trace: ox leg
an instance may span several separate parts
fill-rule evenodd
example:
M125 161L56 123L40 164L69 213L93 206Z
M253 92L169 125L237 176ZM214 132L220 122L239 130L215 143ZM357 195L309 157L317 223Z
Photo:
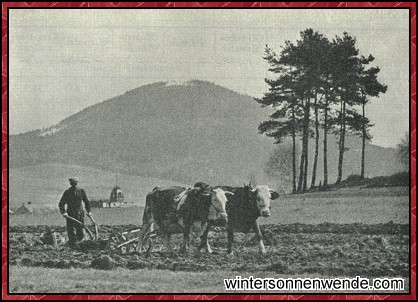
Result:
M147 250L146 251L146 257L149 257L151 254L151 252L153 248L153 243L151 239L147 239L149 240L149 246Z
M153 223L150 230L150 231L148 235L149 246L147 250L148 255L152 250L153 248L153 240L150 235L152 235L150 234L154 231L153 228Z
M148 234L148 238L149 246L147 252L148 254L152 251L153 247L153 237L151 236L155 231L155 223L153 222L150 227Z
M208 234L213 223L209 222L204 232L200 238L201 240L200 246L199 244L198 249L199 252L202 248L206 248L207 252L210 254L214 253L213 252L208 241Z
M173 250L171 244L171 235L166 233L164 233L163 236L163 240L164 244L169 252L169 253L173 253Z
M210 246L209 242L206 237L206 249L209 254L212 254L213 252L213 251Z
M138 235L138 239L137 252L141 253L143 248L144 242L148 241L146 237L148 230L152 224L143 224L143 225Z
M144 209L142 222L142 226L138 235L138 237L137 252L141 253L143 248L144 242L145 244L147 240L149 241L148 235L150 231L152 231L154 227L154 218L152 212L151 206L150 206L152 198L152 195L148 194L146 200L146 206Z
M181 249L181 253L187 254L188 252L190 240L190 227L188 227L184 230L183 237L183 244Z
M146 248L146 257L149 257L153 248L153 241L150 236L150 235L153 230L153 224L152 224L149 230L145 236L145 239L142 241L145 242L145 247L147 243L148 244L148 248Z
M233 247L234 237L234 233L232 228L228 228L227 231L227 236L228 242L227 251L229 255L232 255L233 253L232 249Z
M257 241L258 239L259 250L260 252L263 256L266 255L266 251L262 238L262 234L259 226L257 220L254 224L253 228L255 232L256 236Z

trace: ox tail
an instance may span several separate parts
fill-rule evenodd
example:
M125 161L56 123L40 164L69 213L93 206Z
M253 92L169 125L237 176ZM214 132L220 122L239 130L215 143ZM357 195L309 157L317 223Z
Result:
M146 204L144 209L143 216L142 226L138 235L138 249L137 247L138 252L141 252L144 245L150 240L149 236L150 234L153 230L154 225L154 221L152 211L153 193L149 193L146 198Z

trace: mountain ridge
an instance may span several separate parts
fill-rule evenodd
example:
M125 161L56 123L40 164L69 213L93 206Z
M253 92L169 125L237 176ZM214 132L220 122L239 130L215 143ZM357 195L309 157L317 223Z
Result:
M146 85L127 91L123 94L88 107L48 128L10 136L10 166L15 167L45 163L77 164L119 172L161 178L183 182L204 181L215 184L241 185L254 179L275 186L278 181L270 178L264 171L266 162L275 145L272 139L258 133L258 125L271 114L272 108L262 108L249 96L240 94L209 82L195 80L180 85L161 82ZM366 174L371 176L386 175L398 172L395 149L381 147L368 144L366 151L375 155L366 161ZM344 176L359 173L361 148L360 139L349 138L346 145L351 148L345 155ZM337 151L330 136L329 151L330 182L335 176ZM318 183L322 176L321 150L318 166Z

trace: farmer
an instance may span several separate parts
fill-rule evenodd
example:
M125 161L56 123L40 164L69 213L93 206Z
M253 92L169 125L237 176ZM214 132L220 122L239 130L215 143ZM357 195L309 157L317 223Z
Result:
M79 223L84 223L84 212L83 208L82 201L84 201L86 210L88 216L91 216L91 206L84 189L78 187L77 185L79 180L75 177L73 177L68 179L71 186L64 192L62 197L59 203L59 209L62 216L66 219L67 225L67 230L69 241L70 247L74 247L77 241L83 240L84 236L84 231L82 225ZM74 219L78 220L79 222L72 220ZM65 204L67 206L65 209Z

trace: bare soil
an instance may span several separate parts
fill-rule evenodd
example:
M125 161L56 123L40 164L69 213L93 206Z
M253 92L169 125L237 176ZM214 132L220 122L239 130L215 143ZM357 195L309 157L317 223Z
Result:
M214 251L213 255L203 252L197 253L195 248L199 240L195 240L188 255L181 254L179 250L182 239L181 235L172 236L172 243L176 251L170 255L162 245L160 237L155 238L154 251L149 254L133 252L123 255L117 252L110 252L107 247L107 241L110 235L137 228L135 225L101 226L99 230L101 238L97 241L82 241L75 250L65 245L46 245L40 240L41 234L52 228L55 231L66 237L65 226L11 226L9 230L9 265L68 269L73 268L92 268L109 270L120 267L133 270L142 269L154 269L176 271L219 271L250 272L265 271L291 275L314 274L334 276L389 277L401 276L406 278L409 274L409 225L390 222L372 225L359 223L347 224L323 223L319 224L266 224L261 226L267 251L267 256L261 256L258 251L257 243L253 240L254 233L247 234L235 233L234 256L228 256L226 252L227 241L225 230L220 227L209 233L209 239Z

